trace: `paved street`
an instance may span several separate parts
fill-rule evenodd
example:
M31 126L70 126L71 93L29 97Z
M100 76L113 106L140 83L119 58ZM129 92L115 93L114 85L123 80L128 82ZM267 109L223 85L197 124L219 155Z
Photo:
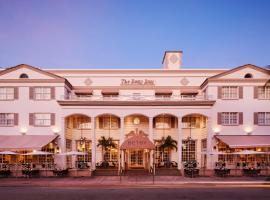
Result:
M211 199L218 200L228 199L232 200L236 199L251 200L257 199L256 200L270 199L270 189L261 187L250 188L236 187L231 188L223 187L219 187L211 186L213 187L199 188L191 187L169 188L169 189L161 187L162 188L130 188L126 187L122 188L84 188L72 188L62 187L58 188L48 187L0 187L0 200L48 200L52 199L63 200L87 200L85 199L94 200L106 200L113 199L118 200L167 200L193 199L192 200L200 199L204 199L211 200Z

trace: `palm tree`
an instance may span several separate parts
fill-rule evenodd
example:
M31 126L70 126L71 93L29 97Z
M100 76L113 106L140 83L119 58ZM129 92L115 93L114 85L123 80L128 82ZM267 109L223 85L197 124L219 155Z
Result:
M105 138L105 136L102 136L98 141L97 147L98 145L98 147L101 146L102 148L103 161L104 159L105 161L105 156L104 152L105 152L111 148L116 148L116 144L111 137Z
M168 163L170 163L170 158L171 150L175 149L177 152L177 141L173 139L169 134L166 138L164 137L162 137L159 148L161 149L163 156L164 154L165 149L167 149L169 154L168 157Z

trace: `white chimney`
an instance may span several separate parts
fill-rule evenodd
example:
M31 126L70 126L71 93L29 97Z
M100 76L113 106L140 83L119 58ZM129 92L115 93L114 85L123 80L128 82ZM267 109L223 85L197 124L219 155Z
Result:
M163 58L162 65L163 63L163 68L167 70L177 70L181 68L182 62L182 56L183 52L181 51L166 51Z

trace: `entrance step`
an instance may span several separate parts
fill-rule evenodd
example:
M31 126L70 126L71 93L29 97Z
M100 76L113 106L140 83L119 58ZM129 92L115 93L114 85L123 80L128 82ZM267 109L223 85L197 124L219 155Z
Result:
M181 176L181 171L177 169L165 168L156 168L155 171L157 176Z
M118 170L116 169L96 169L93 174L95 176L118 176Z
M130 170L125 170L123 175L128 176L147 176L152 174L148 172L150 171L143 169L128 169Z

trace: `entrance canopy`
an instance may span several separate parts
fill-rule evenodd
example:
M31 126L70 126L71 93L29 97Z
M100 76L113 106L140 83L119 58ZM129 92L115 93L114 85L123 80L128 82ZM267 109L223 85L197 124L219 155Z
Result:
M214 136L218 139L229 146L231 148L243 148L262 147L270 147L270 135L225 135L217 135L219 136Z
M45 146L51 142L57 137L59 136L55 135L15 135L9 136L11 135L5 136L6 135L1 135L0 138L0 150L11 150L15 151L24 150L40 150Z
M155 146L149 139L146 135L142 134L134 134L134 135L124 141L122 145L120 147L121 150L134 149L154 149L155 147Z

